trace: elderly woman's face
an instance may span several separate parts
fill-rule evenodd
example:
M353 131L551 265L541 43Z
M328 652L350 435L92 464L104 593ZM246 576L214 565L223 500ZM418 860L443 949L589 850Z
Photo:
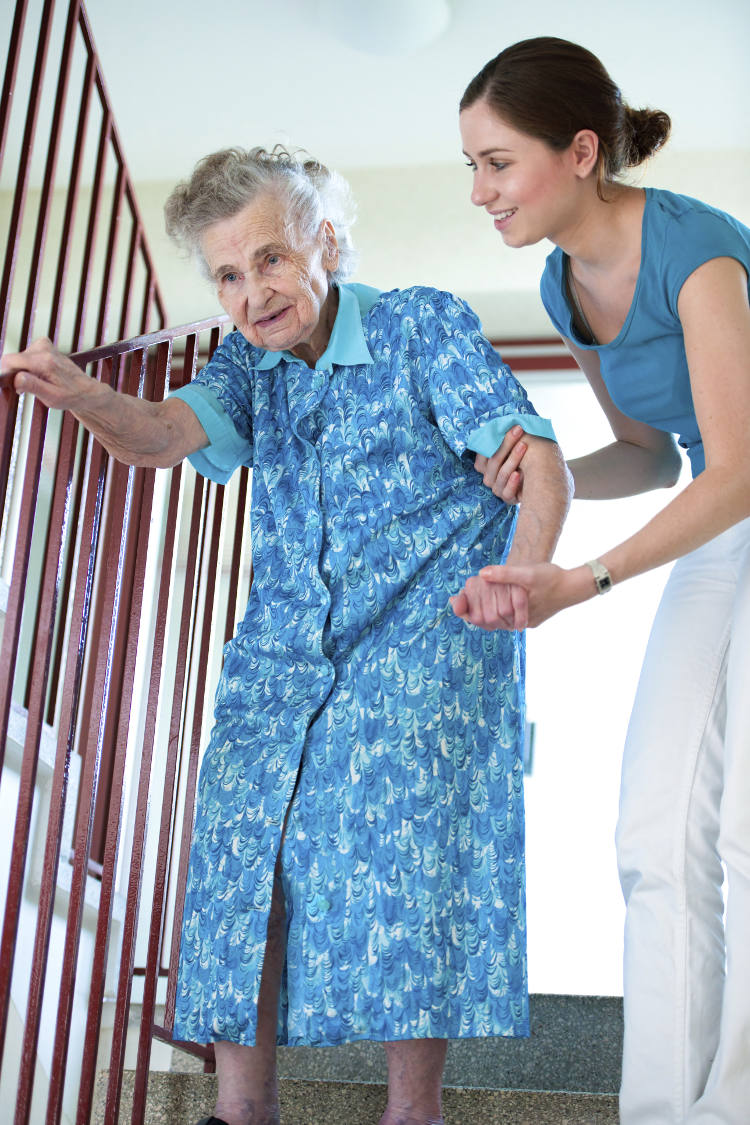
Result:
M332 296L329 272L336 268L338 253L332 226L325 222L312 242L296 239L288 233L285 205L269 194L254 201L236 215L206 228L201 240L202 251L216 285L220 302L240 332L251 344L272 351L289 350L312 365L326 349L335 316L335 300Z

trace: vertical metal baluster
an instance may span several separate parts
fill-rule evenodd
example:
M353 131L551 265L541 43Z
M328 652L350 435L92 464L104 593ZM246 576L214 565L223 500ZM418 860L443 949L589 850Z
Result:
M55 184L55 177L72 60L74 50L80 0L72 0L68 13L50 133L31 263L41 263L44 257L51 202ZM19 347L25 348L32 334L39 286L43 270L32 268L28 281L27 296Z
M71 418L62 435L65 455L61 460L55 485L34 644L22 778L23 797L19 799L12 866L15 877L22 883L26 866L31 812L43 724L54 624L62 573L62 554L69 518L71 477L75 443L75 421ZM30 983L28 993L16 1108L16 1125L26 1125L31 1108L36 1056L46 975L51 925L56 888L67 780L64 755L58 757L51 787L50 811L40 889Z
M144 515L150 513L153 499L154 471L136 470L136 483L141 485L141 494L131 511L131 540L135 549L131 550L122 574L121 585L126 596L121 602L119 614L122 625L121 657L116 671L123 690L117 708L117 728L108 798L109 808L95 945L94 963L90 983L88 1013L79 1094L77 1117L78 1125L86 1125L90 1117L93 1094L111 925L113 896L121 827L121 807L135 667L141 624L141 610L151 525ZM166 381L169 347L161 349L163 354L159 382L160 398ZM148 778L150 769L150 750L143 746L138 769ZM143 394L148 357L146 352L141 354L139 389ZM158 683L160 672L152 664L152 674ZM127 1025L127 1010L121 1014Z
M181 475L181 466L172 471L157 609L157 624L152 657L146 713L147 717L136 802L136 810L123 932L105 1113L105 1125L115 1123L121 1093L134 963L135 947L142 889L144 854L149 802L150 777L164 652L165 626L170 595L170 579L175 546ZM88 1117L79 1113L78 1124L88 1122Z
M165 815L162 822L165 848L159 850L161 860L157 878L144 989L144 1006L135 1082L132 1125L140 1125L144 1116L150 1046L163 931L164 886L169 854L169 823L171 819L171 804L167 810L165 801ZM206 575L206 585L201 626L196 620L193 633L193 652L197 648L197 683L205 683L212 629L216 579L218 563L224 488L213 484L214 500L210 531L207 517L203 539L209 544L200 551L200 564ZM185 808L186 814L183 820L183 839L190 837L203 713L203 695L199 693L193 711L189 757L189 769ZM148 1021L151 1026L146 1034Z
M185 687L189 678L187 673L188 655L194 633L194 594L199 553L198 545L205 504L205 490L202 479L198 478L195 484L192 507L188 553L182 595L182 607L178 646L179 659L173 692L168 749L165 769L153 897L150 923L147 962L147 976L145 981L137 1066L139 1072L148 1071L158 969L164 886L168 859L173 797L185 703ZM134 1098L132 1125L142 1125L145 1085L138 1106ZM108 1098L107 1110L111 1106Z
M55 0L45 0L41 20L27 112L9 230L4 267L0 284L0 352L2 352L6 338L11 295L29 180L32 154L41 99Z

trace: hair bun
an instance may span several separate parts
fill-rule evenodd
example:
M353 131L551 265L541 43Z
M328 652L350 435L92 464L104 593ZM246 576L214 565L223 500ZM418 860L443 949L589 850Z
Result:
M659 150L668 139L671 131L671 119L665 112L648 108L640 109L625 106L625 117L630 130L623 155L623 164L628 167L636 167Z

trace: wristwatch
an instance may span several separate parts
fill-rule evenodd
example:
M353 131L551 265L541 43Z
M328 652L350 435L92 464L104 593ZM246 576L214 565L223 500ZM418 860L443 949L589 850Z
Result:
M596 559L587 562L586 564L592 571L598 594L603 594L607 592L611 589L613 584L611 576L605 565Z

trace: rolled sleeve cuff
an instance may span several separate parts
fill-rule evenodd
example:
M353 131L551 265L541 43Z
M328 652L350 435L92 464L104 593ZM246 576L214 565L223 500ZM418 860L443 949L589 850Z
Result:
M238 432L216 396L208 389L196 384L190 384L173 392L170 397L180 398L193 410L206 434L209 444L189 455L188 459L198 473L221 484L225 484L237 467L244 464L252 465L252 447Z
M550 420L531 414L514 413L494 417L483 423L466 436L466 448L487 457L494 455L508 432L515 425L520 425L526 434L537 436L553 441L557 440Z

